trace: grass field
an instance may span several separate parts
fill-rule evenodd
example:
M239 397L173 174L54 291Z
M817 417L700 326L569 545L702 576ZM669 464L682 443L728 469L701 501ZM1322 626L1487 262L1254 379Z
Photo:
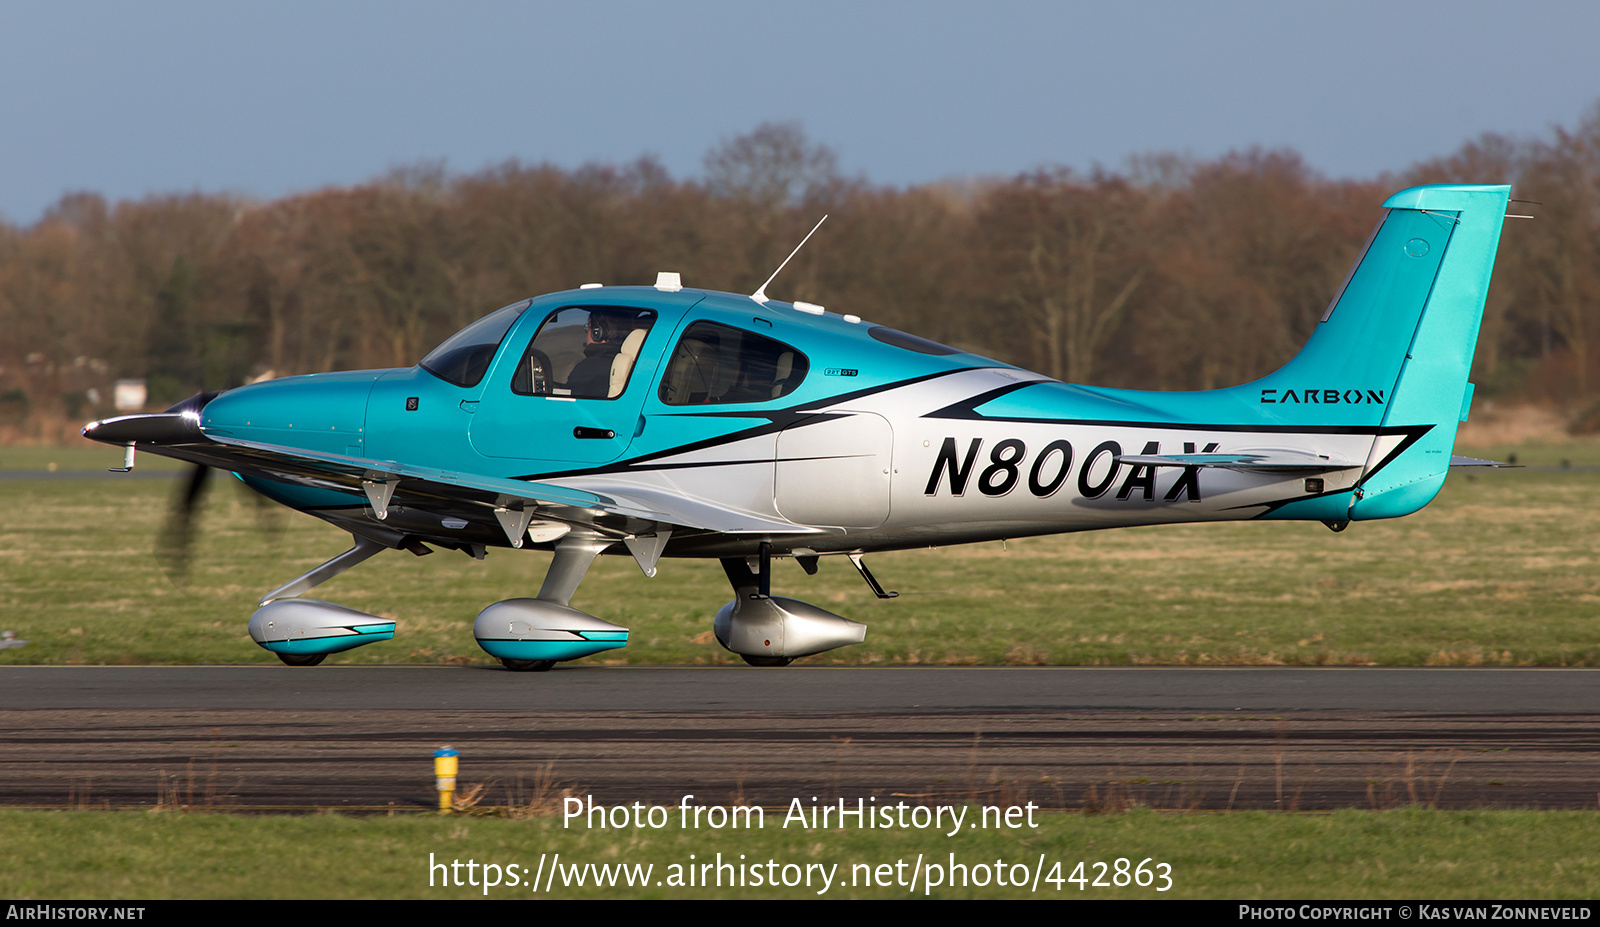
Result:
M1143 528L877 555L871 565L898 600L876 601L848 565L826 558L820 575L808 578L792 561L778 561L773 588L868 624L867 641L810 660L862 664L1235 664L1600 665L1593 606L1600 600L1600 471L1588 469L1594 445L1521 447L1519 457L1550 467L1453 473L1436 502L1409 519L1355 524L1338 535L1315 523L1244 523ZM29 646L0 651L0 663L269 662L276 659L250 642L244 627L259 595L346 548L348 536L306 515L252 504L242 486L221 478L208 496L190 581L177 587L161 571L152 552L175 481L123 479L0 481L0 616ZM445 550L423 558L388 552L318 588L316 595L398 621L397 639L329 658L336 662L491 662L471 637L472 618L487 603L537 592L549 554L498 550L482 563ZM633 629L630 645L601 659L649 663L720 663L734 660L710 636L710 618L731 594L716 563L665 560L656 579L646 579L628 557L602 557L579 590L573 605ZM101 467L115 450L0 448L0 469Z

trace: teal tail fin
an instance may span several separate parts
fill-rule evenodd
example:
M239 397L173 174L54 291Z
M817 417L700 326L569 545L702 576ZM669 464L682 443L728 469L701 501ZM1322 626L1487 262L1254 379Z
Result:
M1416 511L1433 498L1447 474L1458 422L1464 420L1471 395L1468 377L1509 195L1508 186L1433 185L1400 191L1385 202L1387 213L1305 347L1285 367L1245 388L1259 392L1258 405L1268 417L1285 423L1372 427L1378 435L1349 512L1355 520L1395 517Z

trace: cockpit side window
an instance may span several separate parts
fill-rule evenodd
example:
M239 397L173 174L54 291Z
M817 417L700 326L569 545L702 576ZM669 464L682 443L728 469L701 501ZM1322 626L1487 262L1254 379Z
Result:
M512 391L517 394L595 399L614 399L623 395L640 351L657 314L653 311L615 307L566 307L549 314L523 352L512 381Z
M659 388L659 398L667 405L686 405L763 402L787 395L800 386L809 369L809 360L797 349L765 336L709 321L697 321L688 327L674 349Z
M468 388L476 386L482 379L500 344L511 327L532 301L526 299L502 308L456 333L423 358L420 364L422 368L457 386Z

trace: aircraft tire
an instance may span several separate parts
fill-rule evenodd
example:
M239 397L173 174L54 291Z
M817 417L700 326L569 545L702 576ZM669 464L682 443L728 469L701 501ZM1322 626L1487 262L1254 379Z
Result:
M307 667L319 665L325 660L327 654L300 654L278 653L277 655L282 662L288 666Z
M555 664L555 660L523 660L507 658L501 658L502 664L509 670L517 672L542 672L550 670Z
M790 665L797 658L789 657L766 657L741 654L742 659L749 665L755 667L781 667Z

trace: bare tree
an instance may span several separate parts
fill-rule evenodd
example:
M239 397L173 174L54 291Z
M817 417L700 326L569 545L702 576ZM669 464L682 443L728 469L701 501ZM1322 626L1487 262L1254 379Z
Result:
M796 203L836 180L838 176L836 155L828 147L810 142L797 122L765 122L750 132L723 142L704 156L707 185L714 194L759 205L770 212Z
M1089 383L1098 374L1099 355L1115 332L1131 297L1142 283L1148 270L1136 233L1144 196L1119 178L1099 177L1092 183L1079 183L1066 169L1031 173L992 193L983 220L995 259L1009 270L1006 300L1019 309L1037 345L1044 370L1056 378Z

